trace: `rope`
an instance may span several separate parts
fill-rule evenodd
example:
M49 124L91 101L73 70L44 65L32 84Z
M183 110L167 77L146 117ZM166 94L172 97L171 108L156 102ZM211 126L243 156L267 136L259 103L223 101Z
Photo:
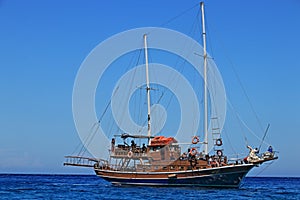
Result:
M83 150L84 146L82 142L79 142L75 149L72 153L72 154L76 154L75 153L77 150L78 149L80 148L79 153L76 155L80 155L81 151ZM92 130L97 123L94 123L92 127L90 128L89 132ZM88 140L86 139L90 136L88 134L88 137L83 140Z
M87 143L86 148L87 146L88 147L96 134L99 129L100 125L99 121L97 124L96 122L97 125L95 130L92 134L88 142ZM79 151L79 156L83 156L87 151L87 148L86 149L84 145L83 145L80 152ZM87 138L89 138L88 136Z
M239 115L236 110L235 110L233 106L229 100L229 98L227 98L227 102L230 107L233 111L235 115L234 115L239 123L239 128L240 126L241 131L243 134L243 135L245 142L246 147L248 144L248 140L243 130L241 122L242 123L243 123L244 126L246 126L246 129L248 127L241 119ZM251 128L250 131L251 133Z
M234 112L237 118L248 131L260 141L264 144L269 145L270 145L270 144L266 142L256 135L253 130L248 127L246 123L242 120L241 116L237 113L230 102L228 98L227 99L228 104ZM243 134L245 138L246 145L248 145L248 141L246 136L243 132Z
M78 156L81 156L88 150L86 149L84 144L88 143L87 144L86 147L88 147L92 138L93 140L93 136L94 138L95 133L93 135L92 133L92 137L91 134L88 134L88 136L83 143L81 148L78 154ZM94 123L89 132L91 132L97 124L99 128L99 122L96 123ZM91 137L90 139L90 135ZM97 128L96 129L97 131ZM90 142L87 142L88 141Z
M95 127L97 124L97 127L95 131L91 134L87 134L89 135L84 139L83 144L81 141L75 149L72 154L74 154L77 150L79 147L80 146L81 146L80 150L78 154L78 156L82 155L88 150L85 147L85 143L87 148L90 144L95 135L99 128L100 124L100 123L102 120L109 107L110 103L111 105L111 99L106 106L103 113L102 114L99 120L97 121L99 122L94 123L90 129L89 132L93 132L92 131Z
M263 143L266 136L269 128L270 126L270 125L269 123L263 137L259 147L259 151L260 151L262 144Z
M165 22L166 23L163 23L159 26L164 26L168 24L178 18L182 16L194 8L199 5L198 3L196 4L182 12L174 17L173 17Z
M269 167L272 165L270 164L273 164L274 161L269 162L271 163L265 163L267 165L263 168L261 168L263 169L254 176L255 177L257 177Z

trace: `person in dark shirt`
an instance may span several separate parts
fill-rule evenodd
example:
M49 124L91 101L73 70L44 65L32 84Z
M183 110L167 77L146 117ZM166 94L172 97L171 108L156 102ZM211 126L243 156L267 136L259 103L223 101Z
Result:
M146 148L145 143L143 143L142 149L142 153L145 153L147 149L147 146Z

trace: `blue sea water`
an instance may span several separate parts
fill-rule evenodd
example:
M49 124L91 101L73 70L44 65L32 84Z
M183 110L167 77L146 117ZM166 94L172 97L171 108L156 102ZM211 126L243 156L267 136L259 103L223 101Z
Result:
M238 189L199 188L195 188L139 187L128 187L114 186L96 176L90 175L52 175L0 174L0 199L125 199L123 200L132 199L179 199L183 200L188 199L271 199L300 199L300 178L245 178L240 188Z

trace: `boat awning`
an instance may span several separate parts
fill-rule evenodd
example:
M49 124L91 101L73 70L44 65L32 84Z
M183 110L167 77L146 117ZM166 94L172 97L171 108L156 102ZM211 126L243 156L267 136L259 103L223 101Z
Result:
M113 135L116 137L121 137L122 139L131 138L146 138L144 139L154 138L154 136L150 136L140 135L136 135L125 133L124 133L120 135Z
M148 146L163 146L168 145L173 143L177 143L177 140L176 139L172 137L157 136L155 137L150 141L150 145Z

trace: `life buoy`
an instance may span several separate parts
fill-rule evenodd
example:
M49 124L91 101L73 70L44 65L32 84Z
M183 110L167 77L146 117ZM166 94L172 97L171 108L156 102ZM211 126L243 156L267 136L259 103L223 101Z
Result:
M216 144L217 146L221 146L222 144L222 139L220 138L216 140Z
M217 152L216 152L219 157L222 157L223 156L223 152L221 150L217 150Z
M127 155L130 159L133 155L133 152L131 151L129 151Z
M198 141L200 141L198 136L194 136L192 140L192 144L196 144L200 142Z
M190 149L190 152L189 152L191 156L195 156L197 153L197 149L195 148Z

